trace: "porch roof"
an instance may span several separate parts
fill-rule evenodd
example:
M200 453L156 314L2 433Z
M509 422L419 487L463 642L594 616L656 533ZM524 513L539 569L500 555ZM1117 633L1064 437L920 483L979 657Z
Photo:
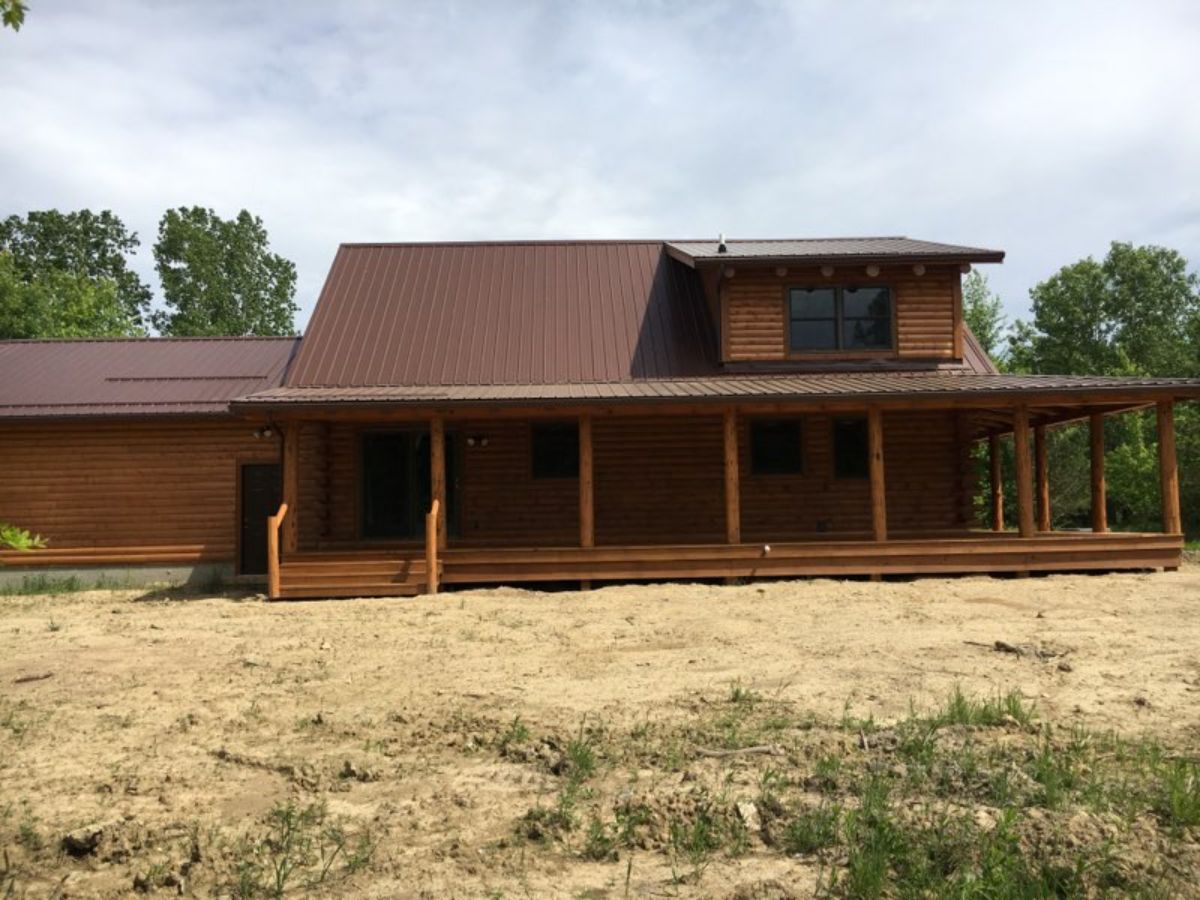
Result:
M890 401L976 399L982 403L1000 400L1004 403L1050 397L1078 398L1080 404L1163 399L1200 399L1200 379L1133 377L982 374L958 370L927 371L871 371L732 375L708 378L538 384L387 385L351 387L280 387L237 400L234 405L246 408L359 405L392 405L573 403L688 400L697 401L831 401L848 399Z

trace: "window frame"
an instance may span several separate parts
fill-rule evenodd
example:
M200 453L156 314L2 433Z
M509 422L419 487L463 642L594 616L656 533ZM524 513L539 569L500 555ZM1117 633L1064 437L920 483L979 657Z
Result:
M783 292L783 306L784 316L783 341L786 359L827 358L894 357L899 354L895 287L890 282L874 284L859 282L837 284L797 283L786 285ZM848 290L861 290L868 288L883 289L887 291L889 304L888 324L890 342L887 348L862 348L846 347L844 331L846 320L844 305L844 293ZM834 293L834 324L837 347L824 349L797 349L792 346L791 335L793 318L791 314L791 296L793 291L811 291L831 289ZM802 317L794 321L830 321L829 317ZM865 321L864 317L851 317L851 321ZM884 319L881 315L870 319Z
M830 420L830 448L831 474L833 480L847 482L861 482L868 481L870 476L870 452L867 414L862 415L852 414L834 415ZM861 424L863 431L863 469L861 474L844 474L839 471L839 460L841 456L838 452L837 444L839 424L847 422L853 422Z
M571 420L555 420L531 423L529 433L529 470L531 481L560 481L577 480L579 476L579 431L578 422ZM575 453L573 459L572 471L560 473L539 472L537 463L538 457L537 448L538 432L558 429L564 432L572 431L574 435Z
M752 477L762 477L766 478L803 476L806 471L806 455L804 446L805 426L803 417L795 416L783 416L753 418L747 419L747 437L749 470L748 474ZM754 431L756 426L772 426L785 425L794 427L796 434L795 453L796 465L795 469L769 470L760 470L756 468L754 444Z

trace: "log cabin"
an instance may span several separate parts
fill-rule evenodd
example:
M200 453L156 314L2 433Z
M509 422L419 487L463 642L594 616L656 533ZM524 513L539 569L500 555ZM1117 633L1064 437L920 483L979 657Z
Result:
M963 322L961 283L970 266L1002 262L1002 251L895 237L849 239L546 241L341 245L304 337L0 342L0 519L45 536L47 549L0 553L6 572L191 569L201 566L266 581L270 598L412 595L451 585L613 580L1005 573L1176 568L1184 546L1173 432L1174 404L1200 397L1197 379L1001 375ZM1156 409L1162 504L1161 533L1114 533L1106 525L1103 419L1141 409ZM1092 530L1053 531L1046 454L1046 430L1076 421L1091 428ZM976 447L991 453L988 521L976 522ZM1003 497L998 460L1001 440L1015 442L1016 498ZM1017 529L1005 530L1002 504L1015 501Z

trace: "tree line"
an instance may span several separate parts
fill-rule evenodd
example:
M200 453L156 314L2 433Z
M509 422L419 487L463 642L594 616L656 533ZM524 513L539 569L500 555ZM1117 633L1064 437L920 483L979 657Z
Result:
M132 267L129 260L141 242L111 210L34 211L0 220L0 339L141 336L154 332L168 336L288 335L294 333L296 266L270 249L268 234L260 218L244 210L228 220L203 207L182 207L164 212L152 251L163 295L155 306L153 292Z
M1113 242L1102 261L1089 257L1066 266L1030 290L1032 318L1007 323L1000 300L982 273L973 270L963 282L964 319L1003 372L1026 374L1200 377L1200 283L1182 253L1165 247ZM1157 530L1161 525L1154 413L1133 413L1106 418L1104 431L1109 523L1121 530ZM1090 459L1087 424L1051 429L1047 442L1052 511L1055 528L1090 527ZM1192 537L1200 533L1200 411L1185 403L1175 410L1183 527ZM1005 494L1016 496L1011 443L1005 442ZM981 510L990 502L982 489L976 501ZM980 485L987 486L981 454ZM1005 515L1015 519L1016 510L1010 502Z

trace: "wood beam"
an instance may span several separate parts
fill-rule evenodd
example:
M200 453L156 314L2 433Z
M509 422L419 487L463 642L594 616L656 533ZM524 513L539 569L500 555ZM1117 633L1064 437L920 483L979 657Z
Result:
M1104 533L1108 532L1105 465L1104 414L1094 413L1089 418L1091 509L1092 530L1096 533Z
M1014 408L1014 449L1017 492L1019 532L1022 537L1034 537L1036 532L1033 503L1033 492L1029 437L1029 409L1024 405Z
M299 463L300 423L291 423L283 430L282 476L282 501L289 509L282 523L282 547L284 554L294 554L298 548L299 528L299 518L298 499L300 480Z
M872 514L872 526L874 541L887 541L886 485L885 478L883 440L882 414L878 407L873 407L868 410L868 448L870 491Z
M740 507L740 478L738 452L738 438L737 415L733 409L725 410L723 421L725 515L726 521L726 540L728 544L741 544Z
M1051 532L1051 511L1048 472L1046 429L1045 425L1039 425L1034 428L1035 464L1037 517L1037 529L1041 532Z
M1157 403L1157 423L1162 516L1164 533L1174 535L1182 532L1173 406L1170 400Z
M579 479L580 546L584 548L594 547L594 493L592 421L590 416L584 415L579 418L579 439L578 443L579 459Z
M430 420L431 499L439 503L438 528L438 546L444 549L447 545L447 531L448 509L446 495L445 436L444 420L440 417Z
M1002 460L999 435L991 435L988 440L991 499L992 530L999 532L1004 530L1004 502L1002 468Z

